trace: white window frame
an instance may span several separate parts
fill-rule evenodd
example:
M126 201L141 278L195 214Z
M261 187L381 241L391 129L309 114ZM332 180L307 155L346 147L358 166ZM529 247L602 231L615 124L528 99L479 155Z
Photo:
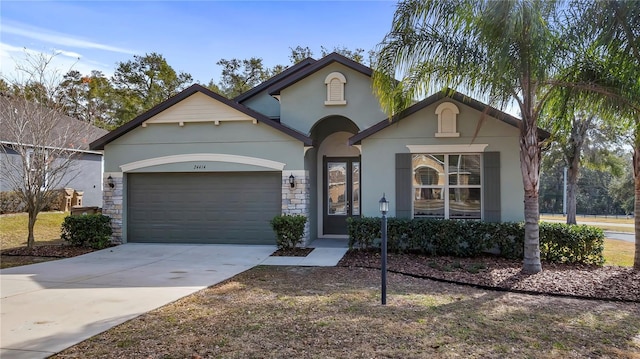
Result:
M472 152L458 152L456 153L412 153L412 163L411 167L412 175L415 176L417 168L414 168L413 160L413 156L418 155L440 155L444 156L444 161L443 165L444 173L439 175L444 177L443 184L427 185L418 185L414 183L412 185L411 200L412 205L411 212L413 218L437 218L450 219L450 189L461 188L476 188L480 190L480 214L479 218L465 218L471 220L483 220L484 214L483 208L484 204L483 177L484 157L482 153ZM449 184L449 163L450 157L457 155L479 155L479 175L480 185L471 185ZM444 210L443 217L423 215L415 216L415 204L416 190L424 188L431 189L440 189L444 204ZM462 218L454 218L457 219L464 219Z
M345 90L346 78L342 73L338 72L331 72L325 79L325 83L327 90L327 96L324 104L330 106L342 105L346 105L348 103L345 99ZM339 89L340 93L338 93L338 100L332 100L334 93L333 93L331 84L334 80L339 82Z
M435 135L435 137L460 137L460 133L457 130L457 115L459 114L459 110L457 106L451 102L443 102L436 108L435 113L438 117L438 131ZM446 110L451 111L454 115L452 119L443 117L443 112ZM445 127L452 128L452 131L443 132Z

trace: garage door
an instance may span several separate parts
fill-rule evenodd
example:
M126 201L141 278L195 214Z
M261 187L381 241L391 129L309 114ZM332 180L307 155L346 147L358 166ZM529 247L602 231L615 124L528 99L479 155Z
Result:
M270 226L270 220L281 212L281 172L243 172L241 173L157 173L129 174L127 178L128 242L195 243L246 244L275 244L275 236Z

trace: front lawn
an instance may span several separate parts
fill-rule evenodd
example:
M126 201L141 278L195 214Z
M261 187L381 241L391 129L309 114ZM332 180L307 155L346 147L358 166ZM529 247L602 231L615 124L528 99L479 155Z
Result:
M5 249L26 246L28 231L28 215L24 213L10 214L0 216L0 249ZM67 212L43 212L38 215L35 227L34 234L36 245L45 244L60 243L61 225L65 217L70 214Z
M51 358L373 358L585 358L589 357L632 358L640 354L640 306L636 303L623 303L536 296L482 290L394 274L388 274L388 306L380 306L380 270L356 268L258 267L220 284L143 315L66 350Z

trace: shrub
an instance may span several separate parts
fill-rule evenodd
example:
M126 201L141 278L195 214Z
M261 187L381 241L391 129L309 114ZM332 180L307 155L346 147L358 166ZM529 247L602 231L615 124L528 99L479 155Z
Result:
M20 213L26 211L26 206L24 202L20 197L17 192L11 191L4 191L0 193L0 214L11 213Z
M0 192L0 214L11 213L21 213L26 211L26 204L16 191L6 191L4 192ZM64 209L64 196L61 190L52 190L45 195L49 200L42 209L42 211L60 211Z
M524 224L512 222L495 223L475 221L432 219L407 219L389 218L387 227L388 241L387 245L390 252L414 251L432 255L448 255L462 257L472 257L487 252L495 252L501 256L512 259L522 259L524 254ZM540 223L540 247L542 260L563 263L577 263L601 265L604 263L603 248L604 234L599 228L561 224L544 223ZM381 219L363 217L348 219L349 248L367 248L380 247L377 239L381 237Z
M110 224L110 217L99 214L92 214L94 215L67 216L62 225L62 233L61 238L66 241L75 246L84 246L99 249L105 248L109 245L112 232Z
M304 235L304 231L307 218L301 215L278 215L271 220L271 225L276 234L276 241L279 249L291 249L295 247L301 242Z
M542 222L540 225L540 241L541 259L554 262L563 263L579 263L586 264L603 265L605 261L603 253L604 247L604 232L600 228L584 225L568 225L560 223L552 223Z

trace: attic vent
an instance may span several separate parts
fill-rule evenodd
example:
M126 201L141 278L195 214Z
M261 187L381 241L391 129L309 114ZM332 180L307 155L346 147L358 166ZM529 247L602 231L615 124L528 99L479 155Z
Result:
M444 102L437 107L435 111L438 117L438 131L435 135L435 137L458 137L461 135L457 131L457 114L459 114L459 110L457 106L450 102Z
M344 90L346 79L342 73L338 72L333 72L328 75L325 79L325 83L327 87L327 97L324 105L346 105Z

